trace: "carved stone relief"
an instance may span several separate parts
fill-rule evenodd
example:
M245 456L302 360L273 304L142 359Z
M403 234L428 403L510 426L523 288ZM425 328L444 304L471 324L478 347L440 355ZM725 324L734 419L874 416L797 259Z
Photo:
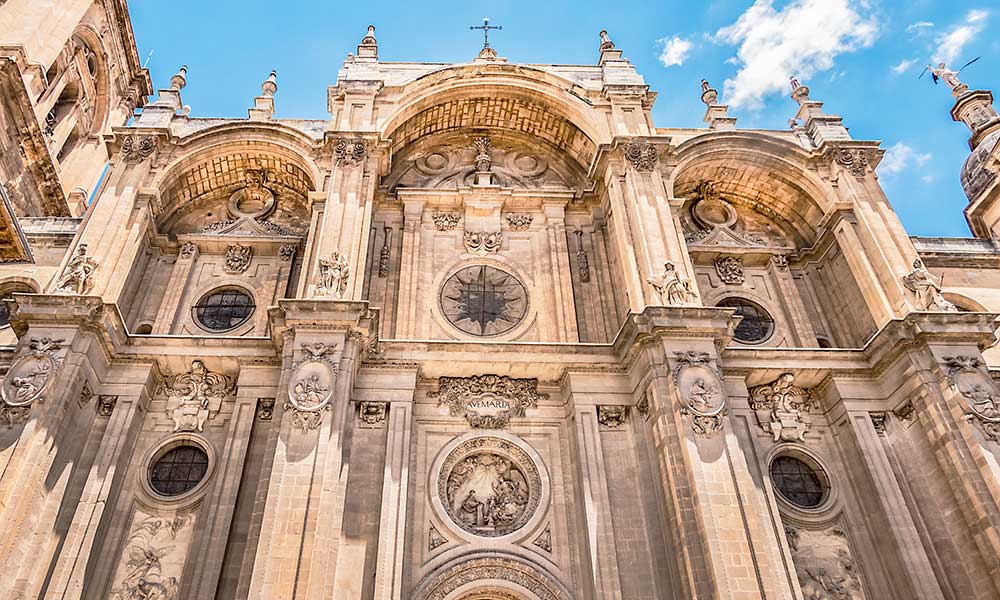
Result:
M490 265L472 265L458 270L447 278L442 285L439 294L440 311L453 326L465 333L476 336L493 336L505 334L519 325L527 314L529 298L525 286L513 275Z
M940 287L933 275L926 269L920 259L916 259L913 264L913 271L903 277L904 286L916 295L916 306L918 310L927 311L958 311L957 307L942 296Z
M309 430L317 428L321 422L323 413L329 412L340 367L328 355L336 351L336 346L317 342L300 346L307 356L293 365L289 384L288 399L284 408L292 411L292 424L302 429Z
M526 409L537 407L538 400L547 397L537 392L537 379L516 379L505 376L483 375L464 378L440 377L438 390L427 393L427 398L437 398L440 405L447 405L451 416L463 416L472 427L492 429L507 427L512 417L524 417Z
M82 243L77 246L76 252L69 261L57 283L56 294L71 294L84 295L90 291L93 286L93 274L98 266L97 261L86 255L87 245Z
M442 572L434 574L420 586L420 591L415 595L414 600L443 600L454 597L453 593L460 588L485 580L503 581L526 589L539 600L561 600L569 597L554 581L531 566L509 558L499 557L485 557L465 560ZM485 597L475 593L470 597L474 600L485 598L501 598L505 600L513 597L505 590L501 596L493 587L486 590L476 589L476 592L484 591Z
M576 254L579 277L581 282L586 283L590 282L590 273L588 256L583 245L583 231L579 230L573 231L577 241L577 250Z
M787 255L775 255L770 258L771 264L779 271L786 271L789 265Z
M535 546L549 553L552 553L552 546L551 531L548 525L544 530L532 543Z
M95 394L93 392L90 387L89 382L84 381L80 394L78 398L78 405L82 408L86 407L93 399Z
M361 422L369 426L377 427L386 421L388 412L388 403L384 402L366 401L362 401L359 406L359 417Z
M295 256L297 249L295 245L288 244L280 246L278 254L281 261L287 262L292 260Z
M735 256L720 256L714 262L718 274L723 282L727 284L738 285L743 285L745 278L742 266L742 262L740 258Z
M599 405L597 408L597 419L599 424L608 429L618 429L623 427L628 415L629 407L620 405Z
M191 259L199 249L197 244L192 242L186 242L180 246L178 253L178 259Z
M886 435L886 426L889 412L884 411L875 411L869 412L869 416L877 435L882 436Z
M100 417L109 417L112 415L118 399L118 395L101 395L98 397L97 410L97 415Z
M321 258L319 262L319 269L317 280L316 294L321 296L328 295L336 299L342 299L350 276L350 268L347 256L335 251L329 258Z
M428 533L428 550L433 551L440 546L447 543L447 539L443 537L433 524L430 523Z
M446 213L433 213L432 218L438 231L449 231L455 229L461 220L460 214L453 212L448 212Z
M786 242L782 233L765 216L748 213L741 215L733 204L722 197L711 182L703 181L698 185L690 209L690 219L683 219L686 231L685 239L690 245L698 246L747 247L784 246Z
M364 140L359 139L351 140L341 137L336 140L334 146L334 158L338 166L345 167L352 167L361 163L367 158L368 152L367 146Z
M44 401L54 381L55 376L62 364L61 343L65 340L44 337L30 340L28 351L15 361L8 369L0 391L2 398L0 405L0 422L9 427L25 423L29 418L31 409L34 403L40 403Z
M134 164L141 163L146 159L155 151L157 144L156 138L152 136L128 136L122 141L120 157L127 163Z
M971 356L945 357L948 370L947 376L952 387L965 401L964 413L967 419L978 424L988 439L1000 442L1000 397L992 380L985 369L985 365L980 358Z
M660 297L661 303L668 306L687 305L694 302L695 296L694 289L690 281L681 279L672 262L667 261L661 274L649 277L648 281Z
M275 404L275 398L258 398L255 413L257 419L261 421L271 421L273 417L273 413Z
M391 240L393 231L391 227L385 226L384 229L384 238L383 245L380 251L378 274L379 278L384 278L388 276L390 264L391 252Z
M491 138L487 137L479 137L474 140L474 146L476 151L475 162L476 170L481 173L490 172L492 169L492 158L490 154L491 144Z
M625 144L624 149L624 155L626 159L633 167L636 171L643 172L650 172L655 168L658 157L657 148L647 142L639 141L633 141Z
M464 245L467 252L481 255L496 254L499 250L501 246L503 236L502 232L479 232L465 231L463 238Z
M674 353L675 366L672 372L674 381L683 403L682 413L690 417L692 426L696 433L710 437L723 428L723 419L727 413L725 392L720 373L711 365L709 353L688 351Z
M832 152L832 156L836 163L842 166L856 177L863 177L869 169L874 157L874 152L872 149L858 148L835 148Z
M177 514L172 517L164 517L148 514L140 510L136 514L115 573L110 596L111 600L177 600L187 550L193 536L195 521L194 514Z
M822 530L810 530L785 524L785 531L797 575L804 598L812 600L861 600L865 598L859 572L852 555L845 531L838 525Z
M468 440L451 451L445 460L438 475L438 494L447 515L458 527L477 536L488 537L504 536L521 528L529 521L539 507L542 483L538 467L527 453L516 444L498 437L484 436Z
M201 360L193 360L191 366L191 370L185 373L168 376L161 385L161 393L167 396L167 413L174 423L174 431L202 431L207 420L215 416L220 409L223 401L235 393L235 381L232 377L209 371Z
M253 248L246 245L237 244L228 246L225 257L224 267L225 273L238 274L245 272L248 268L251 262L253 253Z
M794 374L785 373L772 383L755 387L750 389L750 406L755 413L758 424L766 432L772 434L774 441L805 441L805 435L811 424L809 412L815 402L810 391L794 384Z
M533 216L529 214L507 214L506 219L510 231L519 232L527 231L530 227L533 221Z

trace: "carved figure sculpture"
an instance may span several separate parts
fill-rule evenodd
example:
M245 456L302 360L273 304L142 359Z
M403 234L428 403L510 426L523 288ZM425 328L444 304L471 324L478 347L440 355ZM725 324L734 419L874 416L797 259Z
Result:
M905 287L916 294L917 299L916 303L918 310L933 311L958 311L957 307L942 296L940 287L934 277L924 266L920 259L916 259L913 264L913 271L903 277Z
M959 72L952 70L947 67L945 62L940 62L936 68L928 64L926 68L932 73L935 81L942 80L950 89L954 90L969 87L958 79Z
M665 301L665 305L683 305L692 303L694 291L690 282L680 278L673 263L668 260L664 265L664 271L659 275L648 278L648 281L659 295L661 302Z
M318 281L316 293L320 295L330 295L337 299L341 299L346 288L350 273L347 256L335 251L330 258L320 258Z
M805 441L804 437L811 423L808 414L813 402L810 392L794 384L794 374L785 373L772 383L750 389L750 405L755 412L758 423L764 431L773 434L773 441Z
M70 260L63 274L58 281L56 293L85 295L92 288L93 282L92 276L98 265L94 259L86 255L87 249L87 244L79 244L76 253Z

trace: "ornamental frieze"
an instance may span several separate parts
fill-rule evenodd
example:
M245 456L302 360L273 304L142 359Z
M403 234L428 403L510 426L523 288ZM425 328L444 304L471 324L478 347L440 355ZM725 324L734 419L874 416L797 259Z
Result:
M464 417L471 427L493 429L507 427L512 417L524 417L526 409L537 407L538 401L548 396L537 393L537 379L517 379L504 376L484 375L462 378L440 377L438 390L427 393L428 398L437 398L440 405L448 406L450 415Z

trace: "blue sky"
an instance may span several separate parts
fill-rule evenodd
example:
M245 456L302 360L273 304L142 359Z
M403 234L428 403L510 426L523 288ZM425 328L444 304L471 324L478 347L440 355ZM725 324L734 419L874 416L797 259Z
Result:
M462 62L473 58L481 46L481 33L468 30L486 16L504 29L490 36L495 48L512 62L594 64L598 55L598 33L603 27L659 95L653 113L656 126L703 127L699 81L705 76L718 90L741 128L785 128L796 107L788 96L787 73L797 74L829 113L842 115L854 138L880 140L889 152L879 169L880 179L908 231L914 235L969 236L962 210L967 202L959 183L959 172L968 152L966 127L949 119L953 99L946 87L917 78L925 63L941 56L958 65L978 56L984 57L961 76L974 89L1000 89L1000 9L994 1L936 0L719 0L614 3L574 0L474 3L449 0L427 3L242 0L131 0L130 7L140 55L147 62L156 88L164 87L181 63L190 66L183 98L195 117L244 117L269 70L278 69L277 118L325 118L325 95L347 53L354 51L368 24L375 24L382 61Z

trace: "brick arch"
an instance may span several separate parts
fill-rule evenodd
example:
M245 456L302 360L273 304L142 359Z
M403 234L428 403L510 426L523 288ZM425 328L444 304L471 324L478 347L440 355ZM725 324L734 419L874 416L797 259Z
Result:
M758 134L737 132L718 135L703 139L696 138L680 145L676 150L677 164L666 186L673 196L680 198L693 196L698 185L704 181L711 182L720 196L739 208L756 212L772 220L793 236L797 247L808 247L816 241L818 223L837 201L833 192L808 166L809 154L793 144Z

